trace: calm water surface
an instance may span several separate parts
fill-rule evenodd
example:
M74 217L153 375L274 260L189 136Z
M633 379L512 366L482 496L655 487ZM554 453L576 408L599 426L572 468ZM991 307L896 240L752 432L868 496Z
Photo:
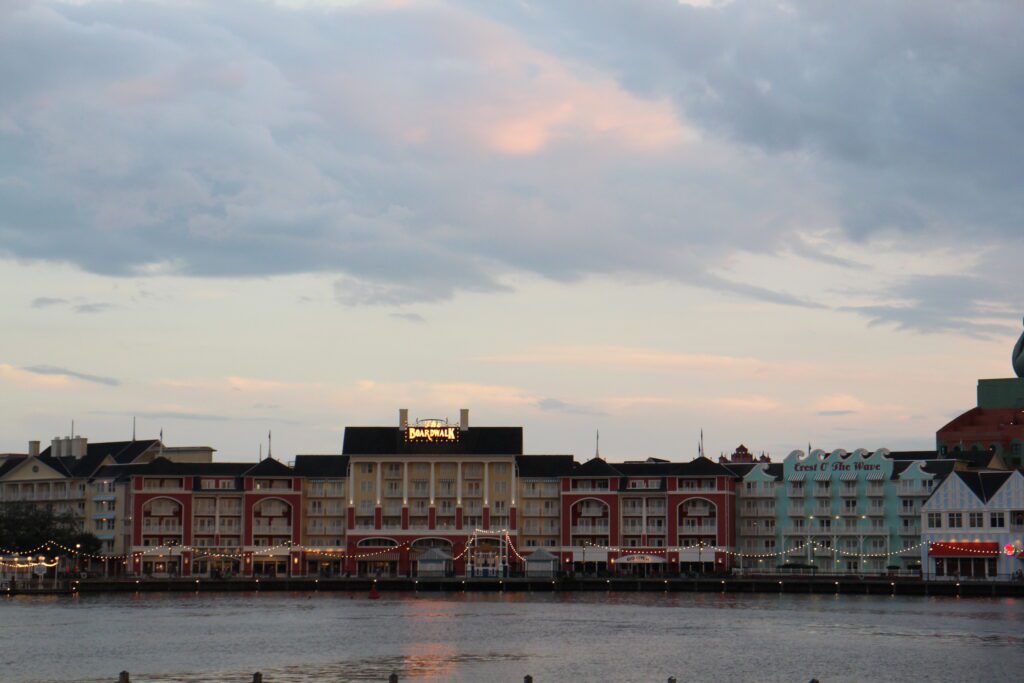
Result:
M903 597L693 594L387 594L379 601L369 601L361 594L217 594L114 595L52 598L21 597L0 599L0 680L6 682L47 681L112 681L122 668L131 671L133 681L250 681L252 671L263 671L266 683L322 681L382 681L393 669L405 680L520 681L527 672L538 681L665 681L670 674L684 681L830 681L1012 681L1024 677L1024 600Z

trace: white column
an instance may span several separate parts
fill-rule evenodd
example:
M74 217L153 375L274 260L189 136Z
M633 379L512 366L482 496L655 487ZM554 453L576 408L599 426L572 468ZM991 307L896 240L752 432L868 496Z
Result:
M516 504L517 494L516 464L514 460L510 463L511 471L511 478L510 482L511 490L510 498L511 500L510 505L514 506Z
M377 505L381 505L382 501L382 471L381 462L375 463L376 477L376 501Z
M431 460L430 467L429 492L429 505L433 506L435 501L435 462Z
M483 505L486 506L488 505L489 493L489 463L485 461L483 464L483 471L484 475L483 482Z
M408 461L403 461L403 505L408 505L408 473L409 465Z
M348 474L349 506L354 505L355 482L355 478L354 474L356 470L356 463L350 463Z
M457 505L462 506L462 468L463 464L460 460L457 464Z

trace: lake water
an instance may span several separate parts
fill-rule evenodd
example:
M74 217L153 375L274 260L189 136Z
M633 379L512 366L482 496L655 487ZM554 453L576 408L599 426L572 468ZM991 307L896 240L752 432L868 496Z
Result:
M596 593L556 594L539 593L386 594L378 601L341 593L178 594L19 597L0 599L0 679L6 683L34 681L114 681L122 668L132 672L132 681L250 681L252 671L263 671L266 683L322 681L383 681L393 670L406 680L518 681L528 672L538 681L665 681L670 674L682 681L869 681L1020 681L1024 670L1024 600L856 596Z

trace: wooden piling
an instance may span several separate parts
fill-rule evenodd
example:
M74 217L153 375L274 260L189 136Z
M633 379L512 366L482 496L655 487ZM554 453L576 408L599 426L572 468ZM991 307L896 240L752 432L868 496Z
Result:
M389 683L399 683L399 678L397 672L393 672L389 675L388 682Z
M524 676L524 683L533 683L533 676L528 674Z
M262 674L261 672L255 672L252 679L252 683L263 683L263 679Z
M130 683L130 675L128 671L123 671L119 673L118 683Z

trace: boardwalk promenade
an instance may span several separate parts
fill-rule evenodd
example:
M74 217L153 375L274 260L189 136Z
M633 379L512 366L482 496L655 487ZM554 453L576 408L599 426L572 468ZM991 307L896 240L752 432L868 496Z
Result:
M469 578L237 578L216 580L210 579L101 579L49 582L44 585L20 584L3 586L3 594L90 594L126 592L334 591L368 594L375 585L379 592L592 592L596 591L629 592L776 593L993 597L1024 597L1024 583L987 581L926 581L911 577L791 576L767 576L678 578L602 578L592 577L479 579Z

